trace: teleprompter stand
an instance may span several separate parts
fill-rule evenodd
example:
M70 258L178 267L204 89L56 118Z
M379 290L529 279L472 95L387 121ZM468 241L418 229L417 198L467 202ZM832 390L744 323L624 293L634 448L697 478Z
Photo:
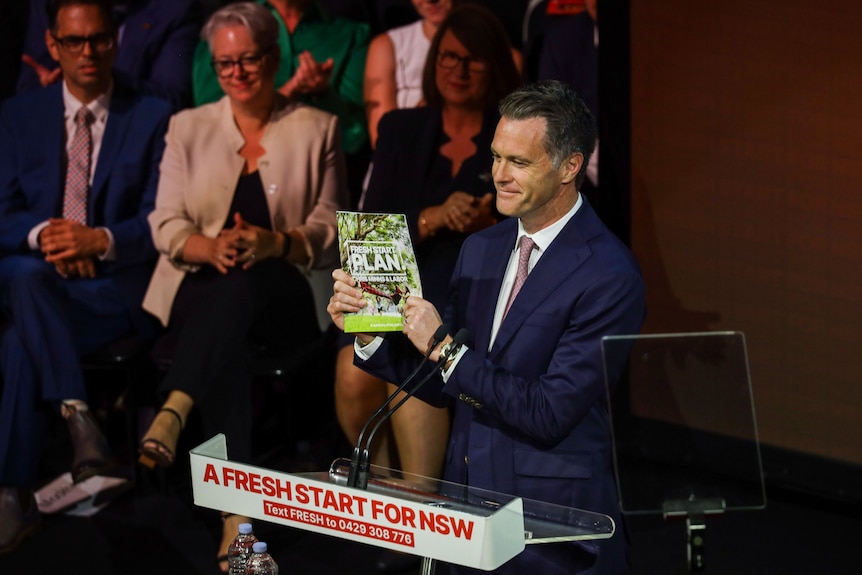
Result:
M219 434L191 451L191 470L195 504L201 506L423 557L422 574L432 575L437 560L487 571L495 569L524 550L526 545L610 538L616 529L613 520L605 515L489 491L373 466L366 491L346 486L350 462L344 459L335 460L328 471L291 474L228 461L225 435Z
M686 519L686 541L689 572L701 573L705 567L706 517L733 511L765 508L765 492L744 335L738 331L605 337L602 341L606 367L618 364L622 356L628 356L629 373L619 391L609 390L613 426L615 457L622 512L629 515L660 513L665 519L682 518Z

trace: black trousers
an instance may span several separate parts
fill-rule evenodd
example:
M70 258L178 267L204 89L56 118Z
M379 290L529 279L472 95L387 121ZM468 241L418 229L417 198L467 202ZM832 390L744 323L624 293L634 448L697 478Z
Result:
M269 259L246 270L233 270L224 276L211 268L186 275L173 304L167 334L158 342L155 353L160 360L170 360L170 366L159 390L166 396L171 390L180 390L191 396L200 412L205 438L221 432L226 435L230 460L252 462L252 376L250 361L253 348L264 345L271 349L288 349L320 334L311 290L305 278L293 265Z

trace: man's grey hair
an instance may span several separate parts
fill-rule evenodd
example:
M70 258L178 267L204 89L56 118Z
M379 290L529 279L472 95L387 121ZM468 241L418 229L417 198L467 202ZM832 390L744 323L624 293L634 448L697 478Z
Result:
M499 106L500 115L509 120L519 121L540 118L545 119L546 131L543 144L556 170L566 158L576 153L582 154L585 160L576 178L576 188L579 189L586 173L586 167L594 149L597 137L596 123L588 108L578 95L564 84L555 80L549 80L526 85L517 89L502 100Z
M223 28L231 26L243 26L248 30L253 40L261 51L266 51L270 50L278 45L279 30L277 21L270 10L259 4L252 2L240 2L227 5L213 13L202 29L201 34L202 39L208 43L211 53L213 49L213 43L216 32Z

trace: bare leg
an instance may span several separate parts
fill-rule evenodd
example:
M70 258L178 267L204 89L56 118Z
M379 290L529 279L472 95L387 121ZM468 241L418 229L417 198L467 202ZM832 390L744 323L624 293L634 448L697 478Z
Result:
M429 477L437 478L441 476L449 433L449 416L448 409L434 407L414 397L407 400L392 417L393 432L402 469L407 472ZM394 393L396 386L388 383L389 393Z
M346 346L338 351L336 366L334 397L337 419L342 430L351 445L355 445L362 429L368 419L387 398L387 386L383 381L374 377L353 365L353 346ZM371 451L373 464L391 468L389 453L390 432L388 428L379 430L375 437L375 441Z
M156 446L160 444L170 452L172 458L176 451L176 447L183 427L194 404L192 397L182 391L173 390L154 418L142 441L142 445L147 444L150 439Z

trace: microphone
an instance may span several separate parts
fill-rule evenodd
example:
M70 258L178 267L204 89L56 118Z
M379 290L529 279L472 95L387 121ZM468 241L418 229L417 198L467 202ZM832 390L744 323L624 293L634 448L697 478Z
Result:
M403 382L383 403L367 421L360 433L351 458L351 463L347 483L348 486L356 487L357 481L357 475L360 464L360 460L365 460L365 464L366 470L370 462L370 449L371 441L368 442L366 448L362 450L363 440L366 432L372 423L388 406L395 397L408 385L424 366L428 361L432 352L437 345L446 338L449 333L450 329L446 323L440 325L433 335L431 344L428 351L421 362L408 376Z
M370 465L370 447L377 431L392 415L398 409L433 377L441 371L445 365L457 355L461 347L469 338L469 331L462 327L453 338L452 347L448 350L449 354L442 354L433 370L422 379L397 403L386 412L372 429L365 447L361 452L358 464L355 487L363 490L367 488L368 472ZM384 406L393 398L391 396Z

